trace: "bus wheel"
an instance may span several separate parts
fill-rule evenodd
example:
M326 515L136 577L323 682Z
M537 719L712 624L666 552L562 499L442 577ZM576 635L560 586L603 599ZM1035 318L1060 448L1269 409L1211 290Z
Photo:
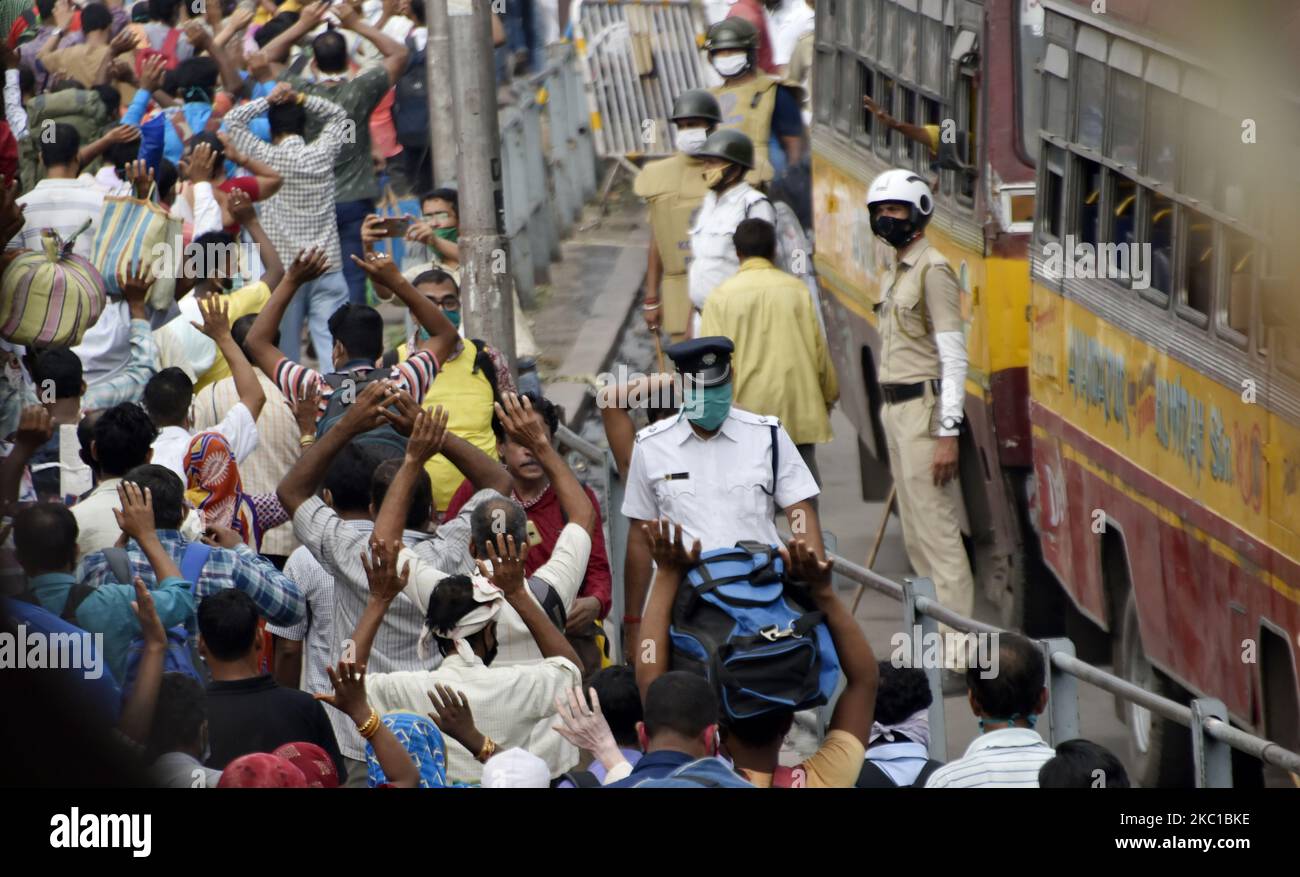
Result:
M976 545L975 573L977 584L998 608L1001 627L1035 637L1060 636L1064 634L1066 598L1054 575L1042 561L1037 535L1027 523L1027 515L1023 512L1027 488L1024 476L1004 474L1004 496L1016 520L1020 539L1010 553L996 554L989 548Z
M1123 706L1123 718L1129 730L1130 765L1137 783L1146 788L1186 787L1192 785L1190 732L1181 725L1163 718L1140 706L1126 701ZM1181 689L1156 669L1147 659L1141 639L1135 594L1129 590L1116 643L1115 668L1121 678L1148 691L1184 704L1186 699Z

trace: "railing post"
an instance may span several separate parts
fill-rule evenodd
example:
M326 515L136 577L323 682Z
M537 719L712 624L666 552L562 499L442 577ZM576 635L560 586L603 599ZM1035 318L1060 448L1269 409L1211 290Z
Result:
M607 504L605 515L609 536L607 552L611 570L611 611L604 624L611 660L616 664L623 663L623 647L621 641L622 622L626 613L624 603L624 563L629 531L628 519L621 513L624 490L612 452L606 449L604 462ZM638 615L641 607L635 607Z
M924 659L926 643L938 641L942 643L937 621L916 611L916 597L924 597L937 602L937 595L933 581L928 578L913 579L903 578L903 627L904 641L908 649L908 659L905 666L913 666L911 656L922 655L921 663L932 693L932 701L929 711L930 736L929 751L931 758L942 761L948 761L947 749L944 700L941 681L942 661L937 665L929 665Z
M1233 784L1231 758L1231 746L1210 736L1205 731L1205 719L1214 718L1225 723L1229 722L1225 704L1216 698L1195 698L1190 703L1191 714L1192 754L1194 763L1195 785L1199 788L1231 788Z
M1043 735L1048 745L1054 747L1062 742L1079 737L1078 687L1076 678L1054 666L1051 655L1055 652L1062 652L1074 658L1076 651L1074 645L1068 638L1052 638L1041 641L1041 647L1046 663L1046 678L1049 695L1047 710L1047 733Z

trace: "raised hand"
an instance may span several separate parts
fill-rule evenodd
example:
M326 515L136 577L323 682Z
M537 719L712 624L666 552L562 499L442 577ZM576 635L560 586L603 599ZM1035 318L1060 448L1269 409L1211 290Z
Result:
M426 691L434 710L427 715L445 735L458 742L473 754L481 751L483 747L483 736L476 727L470 705L465 695L443 684L435 684L436 691Z
M186 38L196 49L203 50L211 46L213 37L204 26L204 22L200 19L196 18L185 23L182 28Z
M376 282L391 289L404 280L400 268L386 253L370 252L362 259L354 255L350 258Z
M327 665L326 669L329 680L334 690L334 694L314 694L315 698L345 713L360 727L371 716L365 689L365 666L341 660L336 671L334 667Z
M440 452L445 438L449 414L440 404L431 415L427 410L421 410L417 416L407 444L405 459L422 465Z
M384 410L392 404L397 391L390 380L377 380L366 385L347 409L334 427L343 429L349 434L356 435L376 428L389 422L389 414ZM355 392L355 387L350 387L346 381L333 392Z
M206 143L199 143L190 153L187 159L182 159L179 164L179 169L186 179L194 183L209 182L213 179L215 160L215 153L210 144Z
M508 598L521 592L525 582L524 564L513 536L497 532L495 547L490 541L486 547L489 564L481 559L476 561L480 573L500 589Z
M110 40L110 54L114 56L124 54L135 49L137 44L137 35L128 28L125 28Z
M148 58L142 66L140 78L140 87L150 93L160 88L166 72L166 59L161 55L156 55Z
M372 541L370 558L363 551L360 555L371 595L388 604L407 587L410 571L409 560L398 574L398 559L402 546L400 540L389 546L385 540L380 539Z
M106 134L104 138L109 145L132 142L140 139L141 135L140 129L132 125L126 124L122 124L115 127Z
M150 289L155 280L149 268L141 258L137 258L129 265L125 271L119 271L118 280L123 296L127 303L133 319L145 319L144 305Z
M262 48L248 54L245 60L250 77L255 81L262 82L269 80L272 74L271 64Z
M788 577L793 581L805 582L814 593L829 591L831 587L832 563L819 558L814 549L804 539L791 539L787 548L781 548L780 553L786 566Z
M300 13L299 24L304 25L308 32L317 28L324 19L327 12L330 11L330 2L315 2L304 8Z
M331 10L336 17L343 28L350 30L354 30L356 26L361 20L361 14L359 9L346 0L334 5Z
M167 643L167 634L159 616L151 593L141 578L137 576L133 580L136 598L131 604L140 626L142 637L146 645L165 647Z
M320 409L320 404L323 396L319 382L312 385L308 393L295 402L286 402L291 409L299 429L299 436L315 435L317 421Z
M538 454L551 443L541 418L535 415L530 399L511 393L504 393L501 402L495 403L495 411L506 433L511 440Z
M151 491L132 482L121 481L117 487L117 491L121 508L113 510L118 526L124 535L139 542L143 539L156 533L156 529Z
M297 95L294 92L290 84L282 81L275 86L272 91L267 97L268 103L272 105L278 105L291 102L297 99ZM302 14L305 18L306 11Z
M416 420L423 410L418 402L406 391L399 389L394 397L390 408L385 409L385 414L391 426L400 434L409 438L412 434ZM392 408L398 409L394 412Z
M55 427L52 417L47 409L42 405L33 405L25 408L21 411L17 430L14 435L14 443L33 453L52 438Z
M688 552L684 546L682 536L682 528L665 518L652 525L648 524L643 525L643 530L649 539L652 557L659 568L675 570L680 574L698 563L701 552L701 543L697 538Z
M553 729L578 748L593 753L603 761L613 755L622 760L611 730L600 708L598 697L594 688L589 689L590 705L584 699L581 688L576 686L555 697L555 706L560 723Z
M228 194L227 205L231 215L241 226L257 221L258 217L255 207L246 192L240 189L235 189Z
M228 304L224 296L219 294L215 294L199 299L199 307L203 320L202 324L191 321L193 326L214 341L219 341L230 335L229 311Z
M295 285L300 286L325 274L329 267L329 259L327 253L321 248L303 249L294 260L288 269L287 276Z
M131 185L136 198L143 200L147 200L152 192L154 183L154 173L144 160L138 159L127 163L125 167L126 179Z
M361 233L361 239L368 253L375 243L384 240L387 236L383 227L384 217L377 214L371 214L364 217Z

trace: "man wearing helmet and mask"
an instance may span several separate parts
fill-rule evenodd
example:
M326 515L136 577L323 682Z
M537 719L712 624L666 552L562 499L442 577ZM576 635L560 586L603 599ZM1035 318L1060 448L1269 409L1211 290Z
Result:
M634 180L634 192L649 202L652 239L648 247L646 295L642 313L651 332L667 329L673 344L683 339L689 327L692 310L688 289L687 265L690 249L691 218L709 190L704 181L703 164L695 155L722 120L717 100L707 91L699 89L684 92L673 101L672 116L677 153L671 157L648 163Z
M939 601L947 608L967 616L972 615L974 595L972 575L962 541L962 502L958 470L958 437L962 427L967 358L958 281L946 258L925 239L924 229L934 211L933 193L927 181L910 170L890 170L876 177L868 191L867 201L872 231L896 251L896 263L880 278L881 301L875 306L881 343L878 375L883 398L882 421L887 440L907 552L916 574L933 579ZM961 669L961 655L945 655L945 668Z
M709 294L719 285L733 276L739 268L739 260L734 249L733 236L740 222L750 218L763 219L776 226L776 212L770 200L746 181L746 174L755 167L755 148L749 138L738 131L723 128L710 135L695 155L700 164L703 181L708 190L690 227L690 260L688 264L689 297L695 309L694 326L698 330L699 317Z
M713 90L722 110L722 127L735 129L745 134L755 146L756 161L748 180L756 185L769 182L787 167L799 164L803 154L804 126L797 87L784 84L763 71L758 62L759 30L746 19L733 16L721 21L709 28L705 45L711 65L724 82Z

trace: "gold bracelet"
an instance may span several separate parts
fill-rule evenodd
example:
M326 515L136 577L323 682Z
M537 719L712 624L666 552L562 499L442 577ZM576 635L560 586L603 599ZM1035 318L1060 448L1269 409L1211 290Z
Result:
M312 446L316 440L316 436L308 434L300 436L299 442L301 448L307 448Z
M495 753L497 745L491 738L485 735L483 746L475 759L481 763L486 763Z
M363 739L370 739L377 731L380 724L380 717L377 711L372 708L370 716L364 724L358 727L358 732Z

